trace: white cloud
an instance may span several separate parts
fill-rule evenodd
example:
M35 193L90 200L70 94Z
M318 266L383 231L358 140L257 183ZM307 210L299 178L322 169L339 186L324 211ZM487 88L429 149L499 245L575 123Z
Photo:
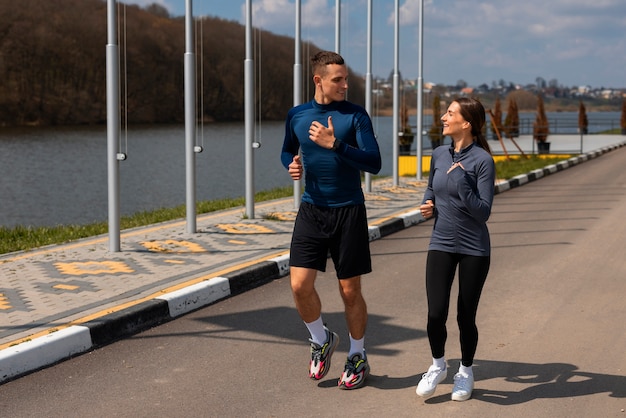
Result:
M257 0L252 3L253 15L253 24L277 32L284 32L293 31L295 25L294 21L295 17L295 4L293 0ZM326 0L306 0L301 3L302 28L318 28L332 25L334 21L334 2L331 7Z
M405 2L399 5L399 15L400 19L399 21L400 25L405 25L416 24L419 20L419 0L406 0ZM388 25L394 25L395 21L395 11L392 11L387 20ZM423 0L423 6L425 10L428 7L433 4L433 0Z
M252 7L253 25L256 26L266 28L270 28L283 25L288 21L292 26L295 13L295 6L287 0L262 0L252 2ZM242 17L244 14L244 6L242 6Z

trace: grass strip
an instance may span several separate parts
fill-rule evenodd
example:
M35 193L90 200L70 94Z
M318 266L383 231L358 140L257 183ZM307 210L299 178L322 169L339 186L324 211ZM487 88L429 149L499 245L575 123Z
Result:
M108 221L90 223L85 225L63 225L36 227L30 227L18 226L10 228L0 226L0 254L28 250L48 245L65 243L82 238L97 236L108 232ZM120 217L120 226L122 230L165 222L186 217L186 205L182 205L172 208L161 208L150 211L142 211L129 216ZM237 207L245 206L245 198L231 198L209 201L201 201L196 204L196 213L201 214ZM255 194L255 202L272 200L287 197L293 195L293 187L282 187L259 192Z

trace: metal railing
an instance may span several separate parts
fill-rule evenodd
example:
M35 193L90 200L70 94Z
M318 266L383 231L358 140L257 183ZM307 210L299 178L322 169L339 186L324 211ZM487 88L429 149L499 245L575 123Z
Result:
M579 134L580 131L577 120L569 119L548 119L548 127L550 131L550 135L566 135ZM588 122L587 131L582 133L589 134L610 133L610 131L620 132L621 127L619 119L597 119ZM532 135L533 131L534 119L521 119L519 126L519 135ZM491 123L487 122L487 129L488 137L496 139L491 128Z

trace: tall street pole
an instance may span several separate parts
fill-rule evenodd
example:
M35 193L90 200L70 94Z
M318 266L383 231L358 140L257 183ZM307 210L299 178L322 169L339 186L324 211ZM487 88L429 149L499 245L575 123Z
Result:
M246 56L244 62L245 117L245 137L244 141L245 155L245 189L246 215L248 219L254 219L254 197L255 193L254 188L254 162L253 147L254 125L255 114L254 103L254 66L253 55L252 32L252 7L251 0L246 0L246 15L245 44Z
M398 187L399 183L399 171L398 167L399 149L398 137L399 133L399 54L399 0L395 0L394 36L394 59L393 82L393 131L392 135L393 153L393 167L392 171L393 185Z
M340 54L340 29L341 7L341 0L336 0L335 27L335 52L339 54Z
M417 86L418 90L417 101L417 161L416 180L422 180L422 175L423 169L422 165L423 145L422 141L423 129L423 9L423 0L419 0L419 7L418 30L419 39L418 44L418 81ZM433 115L433 117L438 117L438 115Z
M302 58L301 49L301 0L296 0L295 29L295 35L294 68L294 78L293 105L296 106L300 105L303 101L302 97L303 83ZM301 201L301 180L294 180L293 185L294 206L295 210L299 208Z
M367 39L366 68L365 101L365 106L366 110L371 117L372 113L372 0L368 0L367 19ZM367 172L365 174L365 191L369 193L371 190L371 173Z
M119 49L117 38L117 23L116 0L107 0L107 34L106 57L106 81L107 103L107 156L108 178L108 219L109 241L109 252L120 252L120 190L118 150L120 124L119 83Z
M186 233L196 233L196 183L195 156L194 145L196 133L196 75L195 71L196 67L193 21L192 0L186 0L185 29L184 79L185 111L185 149L186 171Z

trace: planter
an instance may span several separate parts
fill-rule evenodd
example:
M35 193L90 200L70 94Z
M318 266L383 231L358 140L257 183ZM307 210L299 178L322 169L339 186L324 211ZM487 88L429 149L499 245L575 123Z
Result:
M400 155L409 155L411 146L414 140L414 136L415 135L407 133L401 132L398 134L399 146L399 151Z
M538 152L538 154L549 154L550 152L550 142L537 142Z

